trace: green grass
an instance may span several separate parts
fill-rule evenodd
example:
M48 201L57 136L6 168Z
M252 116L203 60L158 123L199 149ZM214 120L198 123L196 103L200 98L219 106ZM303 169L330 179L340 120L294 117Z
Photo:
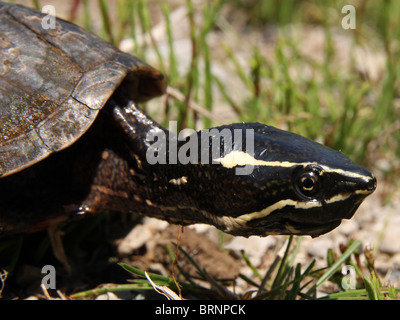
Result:
M179 271L179 275L164 276L152 273L148 273L121 262L120 266L132 275L133 279L129 279L127 284L107 285L73 294L70 298L87 298L110 292L133 291L145 292L155 290L161 294L165 295L169 292L174 292L175 299L184 299L188 296L197 298L230 299L252 299L256 300L265 299L292 300L296 299L319 300L374 300L397 299L400 289L392 286L383 286L373 270L373 265L369 265L371 271L364 276L365 268L358 264L361 255L358 251L362 241L352 241L340 257L335 258L331 255L326 268L320 269L315 269L315 260L311 261L309 265L294 264L301 241L301 237L296 238L298 242L293 245L294 237L289 237L287 242L286 249L282 257L278 256L263 276L251 263L243 252L243 258L255 275L253 280L242 274L238 275L248 284L248 290L243 294L237 294L226 286L233 285L233 281L222 281L214 278L198 265L186 251L179 247L183 257L178 258L177 268ZM353 287L343 287L342 280L344 276L341 270L344 265L349 266L355 270ZM317 291L328 281L336 283L340 290L335 293L324 294L317 297ZM196 274L188 274L179 264L186 260L195 267ZM169 249L172 265L175 260L175 255L171 247Z
M257 121L287 129L342 151L355 161L379 172L381 179L392 186L392 191L398 187L400 168L400 48L398 44L400 33L400 1L295 1L291 0L249 1L213 1L204 6L195 6L192 0L183 1L189 21L191 53L187 69L181 69L170 17L175 8L166 1L139 1L119 0L113 11L107 1L98 0L101 23L95 25L89 2L84 0L76 22L117 45L122 39L130 37L134 44L133 53L146 61L150 50L157 56L152 63L167 75L169 86L178 90L185 96L182 101L170 96L161 114L163 124L176 117L181 127L208 127L220 123L193 110L190 105L195 102L210 111L218 110L221 105L229 106L236 116L235 121ZM307 267L294 262L300 242L290 237L284 257L278 257L265 274L261 274L243 254L243 259L253 271L254 277L241 276L256 293L252 298L263 299L317 299L316 290L329 281L337 285L338 292L324 295L318 299L398 299L399 288L382 286L372 265L366 270L355 262L360 241L353 241L339 258L330 253L326 268L317 270L313 260ZM202 297L229 298L236 295L194 263L188 254L181 249L182 254L197 268L197 277L210 285L206 287L181 269L179 284L182 289ZM356 48L369 47L372 52L381 52L386 62L381 76L373 79L356 67ZM323 56L318 61L305 54L298 31L304 28L321 28L323 35ZM122 267L139 278L127 284L75 294L76 298L109 291L128 290L154 290L143 271L123 264ZM258 45L246 40L247 33L260 33L267 30L275 30L272 61L265 56L262 43ZM355 4L357 15L357 30L343 31L340 27L342 18L341 9L344 4ZM347 264L353 267L357 275L357 289L345 291L342 286L340 268ZM337 63L342 49L334 43L339 33L350 42L349 65L344 67ZM154 21L163 22L168 53L163 55L153 34ZM158 285L178 290L173 278L151 274L150 278ZM232 83L214 72L214 66L231 70ZM384 158L390 165L382 169L375 164ZM212 38L217 32L221 43L211 46ZM147 35L150 41L139 41L138 35ZM40 7L42 1L34 1L32 6Z

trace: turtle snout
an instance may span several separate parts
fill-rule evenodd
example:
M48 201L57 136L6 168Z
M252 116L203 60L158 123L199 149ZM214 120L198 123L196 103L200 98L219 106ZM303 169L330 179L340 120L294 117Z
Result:
M372 193L373 192L374 192L377 186L377 182L375 177L373 175L366 184L366 189Z

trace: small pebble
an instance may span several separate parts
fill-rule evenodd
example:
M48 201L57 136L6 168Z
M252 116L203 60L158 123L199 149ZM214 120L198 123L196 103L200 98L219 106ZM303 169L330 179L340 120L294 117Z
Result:
M325 259L326 258L328 249L332 248L333 244L333 240L328 237L323 237L322 235L322 237L315 239L308 244L307 249L307 254L311 256Z
M241 250L244 250L248 256L250 260L254 266L258 266L260 264L262 257L265 253L267 249L275 247L276 243L276 239L273 237L267 237L263 238L255 236L248 237L250 238L237 237L233 238L230 242L225 245L224 248L236 252L239 256Z
M110 292L109 292L105 294L102 294L96 297L95 300L121 300L121 299L117 297L114 293Z

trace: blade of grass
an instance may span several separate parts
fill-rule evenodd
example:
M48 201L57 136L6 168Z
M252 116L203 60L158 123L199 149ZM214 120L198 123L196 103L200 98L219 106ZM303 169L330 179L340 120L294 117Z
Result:
M192 275L191 275L187 272L177 263L176 265L179 271L190 284L196 287L197 285L195 281L193 279ZM175 253L171 246L167 245L166 244L166 248L169 255L171 259L171 261L175 261Z
M164 284L171 285L175 286L175 282L172 278L153 273L147 273L151 278L154 281L162 281ZM119 263L120 266L130 273L134 275L139 276L143 278L146 278L146 272L145 272L141 270L124 263Z
M101 15L103 23L104 32L108 41L114 44L115 44L112 30L111 25L109 14L109 10L108 8L107 1L103 0L98 0L101 11Z
M288 258L290 247L294 236L290 236L287 241L287 245L283 256L280 262L280 265L278 269L277 274L275 278L271 287L271 289L273 289L279 286L281 286L282 282L284 279L285 275L288 271Z
M162 5L162 9L164 20L165 18L166 26L166 34L168 42L169 52L169 79L170 83L176 83L174 82L178 80L179 75L177 66L176 55L174 48L174 41L172 32L172 28L170 18L170 11L169 6L165 1Z
M246 264L251 270L255 276L261 280L262 280L263 277L262 276L258 271L256 267L254 267L249 258L247 254L244 250L241 250L241 254Z
M188 126L189 103L193 96L196 101L196 88L198 88L198 79L199 75L198 66L198 52L197 31L197 27L195 23L194 13L194 9L193 5L192 0L187 0L186 4L188 12L188 16L190 29L190 38L192 53L191 57L189 70L186 76L186 81L185 100L183 104L179 104L179 116L178 121L180 121L180 130Z
M347 249L337 261L319 278L315 285L317 289L319 287L333 275L339 269L343 262L345 262L356 249L361 245L361 241L359 240L355 240Z
M205 280L207 278L200 266L196 263L192 257L181 247L179 247L179 249L189 261L196 269L200 277L201 277Z
M83 3L83 14L84 20L83 24L85 29L90 31L92 30L91 23L90 9L89 5L89 0L84 0Z
M242 279L247 283L250 285L255 286L253 287L259 288L260 286L255 282L245 275L240 273L239 276Z
M276 267L281 260L279 256L277 256L274 260L270 267L268 269L264 276L262 281L259 287L259 291L258 291L257 295L261 294L262 290L266 290L265 286L268 280L271 276Z
M231 48L226 44L222 42L222 47L224 50L227 56L228 60L232 62L233 63L235 68L235 72L239 78L241 80L248 90L252 90L252 84L251 80L247 75L247 74L244 69L239 62Z
M139 3L138 8L139 12L138 12L143 34L148 34L151 43L152 49L156 54L158 61L158 68L159 68L161 72L165 74L165 70L164 61L157 44L153 36L152 31L150 14L147 1L145 0L141 0L137 3Z
M382 293L381 292L381 285L379 280L376 276L374 272L373 271L368 279L368 277L364 277L364 282L366 290L367 295L369 300L383 300L384 298Z
M79 292L76 293L71 295L70 297L74 299L85 298L92 296L96 296L110 292L121 292L128 291L149 290L153 290L153 286L149 283L147 279L146 280L142 280L141 282L126 284L120 284L112 286L108 285L107 287L97 288Z

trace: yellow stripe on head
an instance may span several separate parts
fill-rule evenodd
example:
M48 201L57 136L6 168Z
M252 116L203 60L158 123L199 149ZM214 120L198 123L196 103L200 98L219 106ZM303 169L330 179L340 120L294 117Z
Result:
M323 165L316 162L301 162L279 161L270 161L260 160L255 158L248 153L242 151L234 150L221 158L215 159L213 160L219 163L226 168L230 169L234 168L238 166L244 166L248 165L255 166L283 167L288 168L296 166L318 165L322 168L324 172L331 172L340 174L348 177L357 178L361 178L369 180L372 177L341 169L331 168Z

